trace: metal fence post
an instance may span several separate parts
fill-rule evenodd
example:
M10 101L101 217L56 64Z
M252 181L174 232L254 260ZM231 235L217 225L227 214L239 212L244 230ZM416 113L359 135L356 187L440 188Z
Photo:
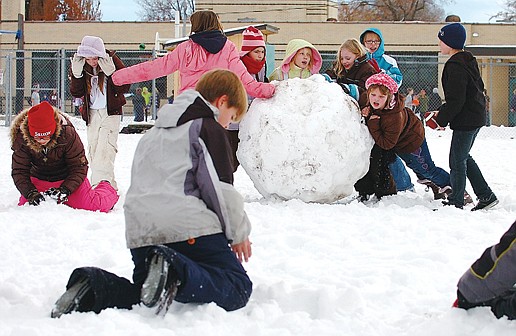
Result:
M6 68L4 76L5 98L5 125L6 127L10 126L12 117L12 81L11 74L12 58L12 54L8 52L6 59Z
M58 104L60 110L66 113L65 108L66 104L65 103L65 94L66 72L66 51L65 49L61 49L59 55L60 53L60 62L59 83L59 89L60 93L59 96L60 96ZM69 112L73 112L75 111L71 111Z
M156 92L156 79L152 79L152 85L151 83L152 91L151 99L152 107L151 109L152 113L152 118L153 120L157 118L156 100L160 99L159 98ZM152 54L152 58L153 60L157 58L157 50L153 49Z

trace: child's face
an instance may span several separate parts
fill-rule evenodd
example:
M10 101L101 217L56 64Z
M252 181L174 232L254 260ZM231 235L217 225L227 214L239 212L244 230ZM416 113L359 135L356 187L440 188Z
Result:
M372 53L374 53L379 48L381 41L380 37L375 33L371 32L369 32L364 35L364 46Z
M249 56L254 60L260 62L264 59L265 55L265 48L263 47L259 47L257 48L256 48L250 52L249 51Z
M85 60L87 64L89 64L92 68L96 68L98 64L98 57L87 57Z
M346 70L348 70L353 66L354 62L357 58L357 56L348 50L344 48L341 51L340 57L340 61Z
M51 137L49 136L44 136L42 137L38 136L34 136L35 141L39 143L40 145L45 146L49 142Z
M452 48L451 48L439 39L439 46L441 54L446 55L450 54Z
M370 91L369 96L369 101L374 110L381 110L385 108L387 101L387 95L382 93L379 88L375 88Z
M309 66L311 58L311 49L309 48L303 48L298 50L294 58L294 64L300 68L305 69Z
M218 106L219 112L218 122L222 127L227 128L237 113L237 108L235 107L229 107L227 103L228 102L225 103Z

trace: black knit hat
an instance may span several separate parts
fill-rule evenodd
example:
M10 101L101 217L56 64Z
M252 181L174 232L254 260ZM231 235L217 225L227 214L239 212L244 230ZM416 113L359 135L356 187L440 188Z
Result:
M466 31L464 27L461 23L455 22L442 27L438 34L438 38L448 46L454 49L462 50L464 47L466 39Z

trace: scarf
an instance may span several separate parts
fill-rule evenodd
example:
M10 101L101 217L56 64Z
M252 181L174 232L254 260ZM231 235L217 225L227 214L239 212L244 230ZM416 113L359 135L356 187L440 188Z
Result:
M259 71L264 67L265 63L265 58L261 61L257 61L252 58L247 54L240 58L241 59L250 74L258 74Z

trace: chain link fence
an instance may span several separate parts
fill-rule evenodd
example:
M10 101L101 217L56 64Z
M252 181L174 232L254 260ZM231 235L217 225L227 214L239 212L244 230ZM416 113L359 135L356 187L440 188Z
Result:
M14 116L20 111L31 106L32 96L36 92L42 100L47 100L65 112L74 115L80 114L69 91L70 79L69 74L70 60L75 50L63 50L19 51L0 51L0 118L4 119L5 126L9 126ZM501 59L482 59L479 63L484 80L489 103L487 111L488 121L486 126L504 126L488 128L494 132L504 132L504 128L516 126L516 116L509 114L510 102L516 88L516 63L509 63ZM423 113L434 108L426 100L425 96L430 98L435 92L441 97L439 74L446 60L435 53L420 53L416 54L405 52L390 55L396 59L403 74L403 82L399 92L405 93L411 87L420 102L415 111ZM167 102L173 91L173 80L168 76L151 81L133 84L127 97L127 103L124 107L124 115L133 116L133 107L131 98L137 88L147 87L153 98L150 104L146 118L154 118L160 105ZM118 57L128 66L143 62L156 57L151 51L117 51ZM336 53L322 53L323 63L321 73L330 67L336 58Z

